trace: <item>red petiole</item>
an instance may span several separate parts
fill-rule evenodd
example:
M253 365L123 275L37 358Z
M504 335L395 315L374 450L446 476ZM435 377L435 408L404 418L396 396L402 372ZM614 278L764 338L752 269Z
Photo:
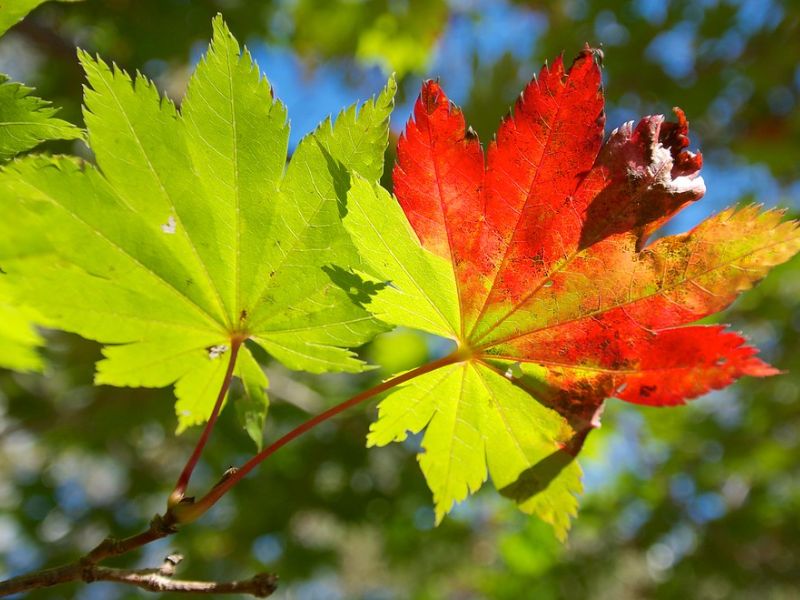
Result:
M358 394L304 422L265 448L239 468L229 470L223 478L201 498L195 502L187 502L170 504L170 512L177 523L184 524L196 520L206 512L224 495L262 462L288 443L320 424L352 407L357 405L381 393L424 374L464 360L466 357L462 351L456 351L446 356L394 377ZM199 443L192 456L192 468L196 463L202 447ZM227 377L219 396L223 399L230 381ZM204 445L207 438L206 433L211 431L207 425L204 435L206 439L200 438ZM214 418L219 413L215 409ZM183 473L179 482L184 480ZM181 494L186 491L184 485ZM229 372L234 372L229 365ZM175 491L169 498L174 498ZM231 358L236 359L232 352Z

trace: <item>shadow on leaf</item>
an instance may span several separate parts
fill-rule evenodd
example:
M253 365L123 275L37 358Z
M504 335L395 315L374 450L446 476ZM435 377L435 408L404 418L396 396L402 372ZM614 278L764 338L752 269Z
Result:
M344 290L353 302L362 308L371 301L372 296L385 287L387 283L366 281L356 274L335 265L321 267L334 284Z

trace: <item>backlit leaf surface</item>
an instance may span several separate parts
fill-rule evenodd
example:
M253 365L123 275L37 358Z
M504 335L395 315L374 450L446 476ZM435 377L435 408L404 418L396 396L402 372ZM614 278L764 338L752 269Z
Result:
M77 139L81 137L81 130L64 121L54 118L56 110L46 102L31 95L31 89L16 82L9 81L0 73L0 162L7 161L19 153L30 149L44 141L54 139ZM0 334L0 367L24 371L40 370L42 366L41 360L34 348L42 343L41 337L34 331L31 323L32 311L13 300L12 290L8 281L0 275L0 320L3 324ZM2 244L11 244L8 235Z
M580 472L574 460L589 430L597 426L603 401L609 397L655 406L675 405L730 383L742 375L765 376L775 373L739 335L714 325L688 325L727 307L735 297L797 251L800 243L795 223L781 223L781 213L752 207L726 210L686 233L648 243L649 236L675 213L704 194L700 155L688 151L688 124L679 108L675 124L655 115L621 126L604 139L604 111L600 69L588 47L567 71L559 57L528 85L486 151L436 81L426 82L399 145L394 180L396 199L362 179L351 188L346 224L364 259L364 274L389 283L367 306L381 319L450 338L459 344L455 363L412 382L383 399L368 442L379 446L425 429L419 461L434 495L438 519L490 477L501 492L552 524L562 537L577 506L574 495L580 488Z
M79 139L82 135L80 129L54 116L57 111L49 103L31 95L32 89L8 79L0 73L0 161L8 160L18 153L31 149L43 141L54 139Z
M58 111L47 102L31 95L32 89L21 84L8 80L7 76L0 74L0 162L11 159L18 153L29 150L44 141L55 139L78 139L82 135L80 129L53 116ZM0 320L3 324L0 334L0 367L24 371L42 369L42 362L35 350L43 341L34 330L30 320L34 314L29 308L21 306L15 301L7 280L0 278ZM0 36L4 33L43 0L15 0L0 4Z
M35 348L42 344L42 338L33 328L32 323L35 319L36 313L27 308L21 307L17 303L12 301L13 295L6 281L0 276L0 321L3 325L0 335L0 367L21 371L38 371L42 369L42 361Z
M32 156L13 162L0 176L0 192L21 215L35 215L37 229L45 235L49 246L34 252L23 245L3 257L11 276L18 275L21 291L56 326L104 343L104 359L98 364L96 382L115 385L159 387L175 383L179 430L207 419L223 378L233 340L249 339L292 369L359 372L364 366L348 348L362 344L384 327L350 298L352 291L337 284L335 273L356 260L356 252L339 218L352 172L375 181L382 170L395 83L357 112L355 106L302 140L286 166L289 129L286 111L246 50L242 51L220 18L216 18L212 44L193 75L179 110L140 74L134 77L84 53L79 56L86 72L85 117L96 166L73 158ZM242 378L248 407L241 411L246 428L260 444L259 422L263 424L265 379L247 347L243 345L236 374Z
M4 0L0 5L0 35L2 35L10 28L25 17L31 11L48 0ZM63 2L74 2L82 0L59 0Z

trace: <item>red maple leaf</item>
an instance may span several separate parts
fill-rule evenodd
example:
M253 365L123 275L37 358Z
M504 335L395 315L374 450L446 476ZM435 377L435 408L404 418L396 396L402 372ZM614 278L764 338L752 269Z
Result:
M577 506L572 494L580 489L579 470L573 462L607 397L655 406L676 405L747 375L768 376L777 371L757 358L742 336L717 325L690 325L727 307L735 297L800 248L796 224L781 221L781 212L750 207L725 210L686 233L649 241L655 231L686 205L702 198L701 156L688 150L688 123L679 108L674 124L657 115L620 126L605 139L601 75L593 50L585 48L567 73L559 58L528 85L485 152L458 108L451 104L437 82L426 82L399 144L394 180L397 203L378 187L356 176L352 181L345 224L363 259L365 275L389 283L370 299L369 310L383 320L447 337L459 344L457 352L416 370L413 380L383 399L367 440L370 445L384 445L425 429L419 463L435 496L437 520L490 477L501 492L515 499L523 511L538 514L564 535Z
M723 212L685 234L647 242L652 233L686 205L703 197L705 185L699 174L703 157L688 150L688 122L678 108L676 124L657 114L619 127L604 141L604 104L600 71L593 49L585 48L567 72L559 57L527 86L484 153L476 134L465 126L463 113L450 102L437 81L426 82L399 145L394 177L395 194L424 247L452 263L457 283L462 328L457 340L471 358L504 370L509 363L519 363L525 376L514 380L584 430L605 398L612 395L637 404L674 405L725 385L744 375L765 376L778 372L758 358L741 336L716 325L685 325L726 308L738 294L763 276L770 266L788 259L798 248L794 224L779 222L781 213L753 208Z

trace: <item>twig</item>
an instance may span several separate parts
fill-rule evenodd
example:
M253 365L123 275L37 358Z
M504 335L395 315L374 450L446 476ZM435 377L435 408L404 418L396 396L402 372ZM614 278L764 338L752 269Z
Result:
M177 527L174 518L168 513L163 516L157 515L152 519L147 530L139 534L121 539L109 537L105 539L78 562L83 563L98 563L109 558L125 554L157 540L173 534L177 532Z
M174 519L168 512L166 516L155 516L147 529L139 534L122 539L112 538L106 538L86 555L72 563L58 567L38 571L0 582L0 596L3 596L39 588L52 586L73 581L93 581L89 576L98 563L109 558L125 554L154 541L171 535L177 531Z
M135 586L153 592L173 592L199 594L246 594L260 598L269 597L277 588L277 576L266 573L260 573L249 579L237 581L222 582L179 580L170 578L171 576L162 574L159 570L128 570L96 566L92 571L93 581L108 581Z
M260 573L247 580L224 582L180 580L172 578L178 565L183 557L177 554L167 556L161 567L154 569L125 569L104 567L90 562L85 558L75 563L54 569L49 569L0 583L0 596L12 594L74 581L82 581L86 583L105 581L135 586L153 592L170 592L200 594L247 594L255 597L264 598L270 596L277 588L277 575ZM113 548L114 544L105 544L104 548Z

